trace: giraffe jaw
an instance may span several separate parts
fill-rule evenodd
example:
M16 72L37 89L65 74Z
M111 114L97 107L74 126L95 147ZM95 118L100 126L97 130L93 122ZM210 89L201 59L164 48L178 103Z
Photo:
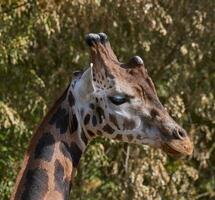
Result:
M164 142L161 146L161 149L168 154L172 155L173 156L181 156L183 155L188 156L192 155L193 151L193 145L189 138L186 138L186 139L182 141L174 140L168 142Z
M156 132L152 132L155 134L153 138L153 139L148 137L148 140L147 138L143 136L144 141L142 141L142 144L148 145L152 147L161 149L166 153L171 156L176 157L188 156L192 155L193 151L193 144L188 136L184 137L186 138L180 139L166 138L163 133L155 131L156 129L153 130ZM149 135L152 136L152 134Z

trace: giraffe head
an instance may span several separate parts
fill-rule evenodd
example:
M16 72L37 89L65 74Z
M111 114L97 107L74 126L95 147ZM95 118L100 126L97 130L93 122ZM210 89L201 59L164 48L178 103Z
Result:
M91 62L91 67L81 77L79 83L76 84L74 91L78 100L77 105L79 111L83 129L91 136L100 135L114 139L133 143L144 144L162 149L169 154L180 155L188 155L192 154L193 146L185 130L172 119L159 100L153 83L145 68L143 60L138 56L132 57L126 64L119 62L111 47L107 37L104 33L94 34L91 33L86 36L86 42L90 48Z

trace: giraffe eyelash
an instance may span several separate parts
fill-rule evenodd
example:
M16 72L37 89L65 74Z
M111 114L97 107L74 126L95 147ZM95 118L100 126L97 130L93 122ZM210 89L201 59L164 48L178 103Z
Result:
M129 102L129 100L128 96L122 95L117 95L113 96L110 96L108 97L111 102L116 105L120 105L125 103L128 102Z

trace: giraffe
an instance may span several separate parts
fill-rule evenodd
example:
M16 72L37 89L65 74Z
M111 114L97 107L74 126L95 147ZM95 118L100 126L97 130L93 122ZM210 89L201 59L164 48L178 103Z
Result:
M126 63L119 62L110 45L107 35L103 33L94 34L93 32L87 35L85 40L89 47L91 60L90 67L83 72L78 72L74 73L74 78L61 96L49 111L36 131L32 138L28 149L25 155L22 167L18 175L11 198L11 200L36 200L69 199L71 186L80 159L87 146L92 139L96 137L101 136L120 141L131 143L148 145L155 148L159 148L163 150L167 153L175 156L184 155L191 155L193 150L193 146L191 141L185 130L173 120L159 100L153 83L145 68L143 60L138 56L134 56Z

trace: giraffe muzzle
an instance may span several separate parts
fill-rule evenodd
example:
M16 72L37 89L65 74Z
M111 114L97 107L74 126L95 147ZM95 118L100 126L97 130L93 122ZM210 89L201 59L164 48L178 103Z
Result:
M184 155L191 155L193 151L193 145L189 137L184 129L180 128L177 128L173 130L170 135L172 136L168 137L163 136L163 142L161 146L161 147L167 154L179 156Z

